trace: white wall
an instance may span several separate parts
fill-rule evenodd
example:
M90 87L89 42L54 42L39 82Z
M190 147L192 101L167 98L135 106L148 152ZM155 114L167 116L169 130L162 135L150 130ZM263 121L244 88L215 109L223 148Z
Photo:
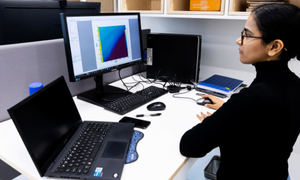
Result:
M202 35L202 49L200 71L200 80L204 79L214 74L219 74L238 78L244 80L246 84L250 84L255 76L255 68L251 65L244 65L239 60L238 46L235 41L240 35L246 21L244 20L221 20L213 19L215 20L203 19L175 18L142 17L141 21L142 23L142 29L150 28L151 32L164 33L199 34L197 35Z

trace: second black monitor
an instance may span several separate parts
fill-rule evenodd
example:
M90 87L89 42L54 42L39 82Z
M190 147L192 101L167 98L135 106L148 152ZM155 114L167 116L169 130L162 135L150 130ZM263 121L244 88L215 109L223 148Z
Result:
M160 33L153 33L147 35L147 78L157 79L167 81L186 83L192 84L191 80L195 82L198 82L200 68L201 50L201 43L202 39L201 35L174 34Z

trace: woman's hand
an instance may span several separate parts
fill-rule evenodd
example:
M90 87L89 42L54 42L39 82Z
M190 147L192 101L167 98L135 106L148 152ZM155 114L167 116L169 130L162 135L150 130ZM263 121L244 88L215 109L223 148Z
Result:
M201 121L202 121L207 117L211 115L211 113L207 112L207 115L202 112L201 113L200 112L201 116L197 114L196 114L198 119Z
M205 104L205 107L217 110L218 109L225 103L222 99L221 101L221 99L209 94L205 94L207 95L203 95L202 98L208 98L214 103L212 104Z
M218 109L225 103L224 101L212 95L206 94L207 95L203 95L202 98L208 98L214 103L212 104L205 104L205 107L217 110ZM207 117L213 115L209 112L206 113L208 114L204 114L203 112L199 113L202 115L196 114L196 115L199 120L202 121Z

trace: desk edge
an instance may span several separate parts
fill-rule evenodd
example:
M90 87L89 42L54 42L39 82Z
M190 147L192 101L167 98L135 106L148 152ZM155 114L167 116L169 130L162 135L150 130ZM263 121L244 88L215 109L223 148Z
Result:
M172 175L169 179L169 180L173 180L178 173L182 168L188 161L190 159L188 156L177 169Z

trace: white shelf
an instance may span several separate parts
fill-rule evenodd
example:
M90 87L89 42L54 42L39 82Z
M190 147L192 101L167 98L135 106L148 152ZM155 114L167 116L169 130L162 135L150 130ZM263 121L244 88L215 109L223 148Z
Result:
M193 15L175 14L145 14L141 14L142 17L152 17L169 18L184 18L201 19L216 19L239 20L247 20L248 16L238 16L220 15Z
M213 19L242 20L246 20L250 14L250 12L244 12L247 7L247 0L221 0L221 7L220 11L189 11L187 8L187 2L190 0L129 0L114 0L117 5L117 12L140 12L141 16L148 17L152 17L175 18L181 18L204 19ZM286 2L300 7L300 0L287 0ZM126 6L131 6L139 8L140 7L148 10L126 10L129 8ZM183 10L179 10L181 5Z
M164 18L181 18L202 19L215 19L234 20L246 20L248 17L250 13L244 12L234 12L228 13L230 8L229 9L230 0L222 0L221 7L220 11L190 11L186 10L182 11L175 11L170 8L171 7L173 2L178 2L178 0L177 1L173 0L148 0L152 2L154 1L155 2L159 1L161 4L162 9L158 10L157 9L152 11L148 10L137 11L140 12L142 17L152 17L157 18L155 17ZM125 5L126 7L127 1L132 2L130 1L136 2L136 0L118 0L118 12L138 12L136 11L127 11ZM145 0L142 1L145 2Z

